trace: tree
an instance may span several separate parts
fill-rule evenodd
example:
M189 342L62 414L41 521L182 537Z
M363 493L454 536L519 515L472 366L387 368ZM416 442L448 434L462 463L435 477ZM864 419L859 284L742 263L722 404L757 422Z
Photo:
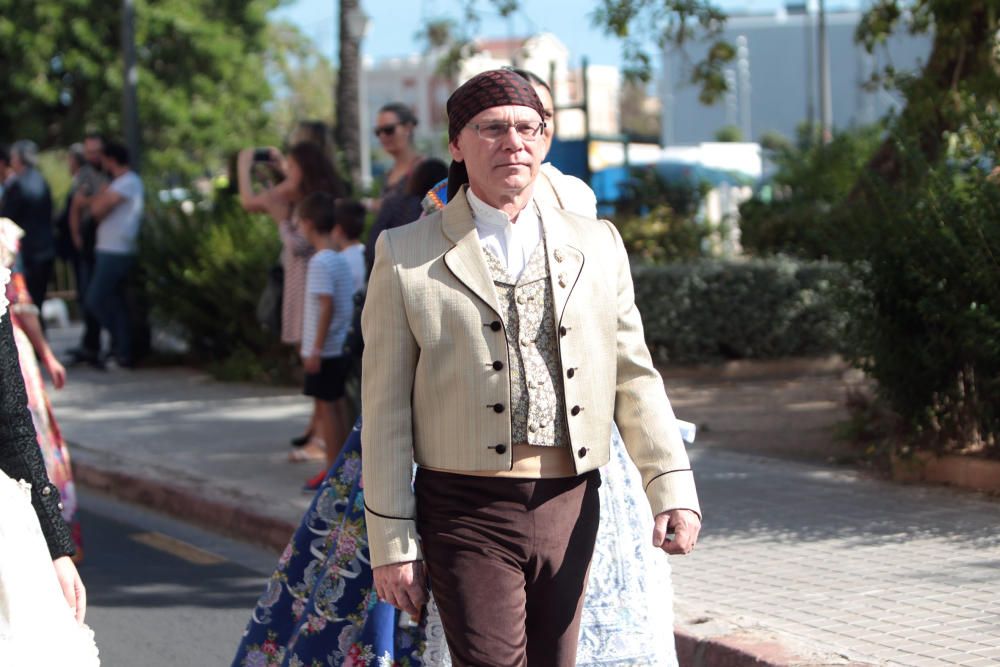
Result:
M241 146L271 140L265 106L272 96L263 65L268 12L279 0L146 0L135 3L139 106L146 177L190 176L218 164L222 155ZM0 128L11 138L32 138L44 147L66 145L81 138L90 129L120 136L122 81L120 31L121 3L92 3L85 0L0 0L0 88L5 94L0 109Z
M353 183L361 184L361 159L359 95L360 57L361 22L365 19L358 0L339 0L339 73L336 84L336 93L337 121L335 132L337 145L341 149Z
M725 142L729 143L734 142L740 142L744 141L742 130L738 126L732 125L726 125L721 127L715 132L714 137L717 142Z

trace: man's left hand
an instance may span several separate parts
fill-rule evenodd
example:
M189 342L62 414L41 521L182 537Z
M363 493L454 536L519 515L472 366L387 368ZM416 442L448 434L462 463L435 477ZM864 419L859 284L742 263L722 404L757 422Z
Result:
M664 550L667 554L676 554L685 555L691 553L695 547L701 527L701 520L695 512L685 509L677 509L664 512L656 516L653 531L653 545ZM668 533L674 533L672 538L667 537Z

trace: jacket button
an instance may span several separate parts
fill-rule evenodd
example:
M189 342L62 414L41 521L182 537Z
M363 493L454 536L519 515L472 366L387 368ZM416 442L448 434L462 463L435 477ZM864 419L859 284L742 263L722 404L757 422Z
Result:
M497 360L493 362L492 366L495 371L501 371L504 367L504 365L502 361Z
M571 379L574 377L575 373L575 368L571 368L567 370L567 377Z
M580 458L584 458L589 450L585 447L581 447L578 451L578 457Z
M497 320L498 321L494 321L489 325L492 331L497 332L501 330L502 326L501 322Z
M41 495L46 497L50 495L52 491L51 487L49 486L45 486L41 491Z
M499 444L494 447L497 454L501 455L505 453L507 449L505 445L503 444Z
M581 410L580 406L574 406L571 410L571 415L573 416L577 416L581 411Z
M492 406L494 411L495 412L499 414L499 413L503 413L505 408L503 404L501 403L497 403Z
M567 328L564 326L560 326L559 329L559 335L563 337L567 335Z

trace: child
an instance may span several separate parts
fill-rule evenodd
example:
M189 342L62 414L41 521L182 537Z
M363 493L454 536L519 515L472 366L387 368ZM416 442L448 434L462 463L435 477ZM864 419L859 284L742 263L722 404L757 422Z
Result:
M354 292L364 290L367 275L365 255L365 246L359 240L364 227L364 221L366 210L360 202L344 199L337 199L335 206L335 226L331 235L335 248L347 261L355 281Z
M350 368L350 359L343 355L343 346L352 317L355 282L348 260L338 252L333 230L338 226L337 207L333 196L318 191L306 197L296 208L299 229L316 251L309 261L307 270L301 353L305 371L304 394L315 398L319 434L326 444L326 468L306 482L305 490L315 490L321 484L327 470L336 459L348 433L348 407L345 395L345 381Z

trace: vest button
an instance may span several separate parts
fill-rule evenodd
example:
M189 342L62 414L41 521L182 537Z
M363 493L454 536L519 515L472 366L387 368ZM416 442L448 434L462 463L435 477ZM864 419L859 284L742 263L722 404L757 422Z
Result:
M573 416L577 416L581 411L581 410L580 406L574 406L571 410L571 415Z
M567 328L564 326L560 326L559 329L559 335L563 337L567 336Z
M506 446L503 444L497 444L494 449L498 455L500 455L504 454L507 450Z
M567 377L571 379L574 377L575 373L575 368L571 368L567 370Z
M501 371L504 367L504 365L502 361L497 360L493 362L492 366L495 371Z
M492 331L497 332L501 330L502 326L501 322L497 320L498 321L494 321L489 325Z
M492 407L495 413L503 413L505 409L504 405L501 403L497 403L492 406Z
M578 451L577 453L579 458L584 458L589 450L585 447L581 447Z

